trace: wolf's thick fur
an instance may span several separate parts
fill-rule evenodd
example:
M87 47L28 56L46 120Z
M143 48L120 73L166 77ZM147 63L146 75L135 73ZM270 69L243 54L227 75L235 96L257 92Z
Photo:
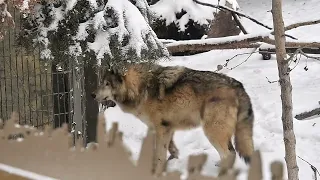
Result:
M163 171L166 163L166 149L176 158L178 151L172 140L173 135L175 130L181 130L196 127L202 125L204 132L208 139L218 152L221 158L225 157L232 151L236 150L239 154L248 163L252 154L254 149L252 136L254 116L250 99L243 86L240 82L223 74L216 73L209 71L200 71L178 66L164 67L153 64L151 65L142 63L138 64L127 65L127 73L119 73L112 71L106 71L102 83L92 95L99 102L103 102L107 100L111 100L115 101L123 111L134 115L147 124L156 134L156 147L153 171L158 175ZM235 135L235 150L230 139Z

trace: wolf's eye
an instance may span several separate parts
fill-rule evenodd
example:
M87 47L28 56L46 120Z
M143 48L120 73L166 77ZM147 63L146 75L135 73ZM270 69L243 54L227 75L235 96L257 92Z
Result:
M111 85L109 84L111 83L107 81L105 84L107 86Z

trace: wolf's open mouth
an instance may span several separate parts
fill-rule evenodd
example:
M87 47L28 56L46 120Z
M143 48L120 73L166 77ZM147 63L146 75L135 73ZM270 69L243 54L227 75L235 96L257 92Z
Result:
M116 103L114 101L110 100L109 100L106 98L100 103L107 108L111 107L115 107L116 105Z

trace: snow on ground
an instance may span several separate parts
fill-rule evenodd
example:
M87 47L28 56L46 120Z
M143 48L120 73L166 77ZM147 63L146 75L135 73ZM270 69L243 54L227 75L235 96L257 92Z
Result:
M243 83L252 100L255 115L254 132L254 140L255 148L260 150L262 154L264 175L264 179L270 179L270 163L274 160L280 160L284 162L284 146L282 133L281 110L280 88L278 83L269 83L267 78L271 81L278 80L277 66L274 54L271 60L266 61L262 60L261 55L256 52L242 65L232 70L223 69L221 72L226 74L235 78ZM313 108L317 106L320 99L320 78L319 74L320 68L320 61L302 58L300 62L292 72L291 77L293 88L293 113L296 114ZM188 155L201 153L208 153L209 158L204 168L203 173L209 175L216 175L217 168L214 164L219 160L218 154L205 137L201 128L185 131L179 131L175 133L174 139L180 151L180 155L179 160L172 160L169 165L171 169L182 169L183 173L187 164L187 159ZM320 168L320 116L307 121L294 120L294 128L297 140L297 155L312 163L315 167ZM119 129L124 132L124 142L133 154L132 158L137 159L139 155L142 140L146 134L147 127L132 115L123 113L118 107L110 108L105 112L107 119L107 127L110 128L112 122L119 122ZM179 57L172 57L173 61L162 63L164 65L182 65L199 70L208 70L215 71L218 64L224 64L226 59L230 58L237 54L248 52L252 52L252 49L243 49L241 50L214 50L209 52L191 56ZM288 25L293 23L320 17L320 7L319 0L300 1L290 0L284 0L283 5L285 24ZM241 0L239 2L242 11L254 17L264 23L272 26L272 17L270 12L267 11L271 9L271 1ZM313 27L309 26L289 31L291 35L295 36L306 41L320 40L320 24ZM300 170L300 179L306 180L313 179L313 173L309 165L299 159L297 159ZM260 27L247 20L243 20L245 26L249 32L256 33L263 33L266 29ZM249 55L244 55L236 57L228 64L229 69L244 61ZM242 169L247 169L244 163L237 156L236 167ZM242 173L239 179L245 179L247 173ZM303 68L307 65L310 70L306 71ZM290 66L294 67L295 63Z

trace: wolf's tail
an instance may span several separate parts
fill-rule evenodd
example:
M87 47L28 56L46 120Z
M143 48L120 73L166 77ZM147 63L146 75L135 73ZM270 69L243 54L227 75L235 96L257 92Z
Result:
M254 115L250 98L242 86L238 91L239 105L236 128L235 133L235 148L237 152L238 152L240 157L244 158L244 160L246 164L250 163L250 159L252 154L253 154L254 149L253 142L253 129Z

